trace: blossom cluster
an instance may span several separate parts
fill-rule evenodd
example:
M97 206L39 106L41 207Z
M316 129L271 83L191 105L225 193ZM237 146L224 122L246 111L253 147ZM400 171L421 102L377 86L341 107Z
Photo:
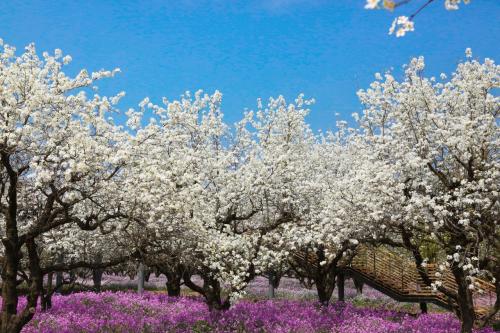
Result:
M396 17L393 21L389 31L390 36L395 33L396 37L400 37L405 36L407 32L414 31L414 25L413 18L423 9L433 1L424 2L424 4L417 11L408 17L403 15ZM382 8L390 11L394 10L401 5L406 4L412 1L382 0L366 0L365 9L373 10L374 9L380 9ZM462 0L444 0L444 7L448 10L458 10ZM469 4L471 0L463 0L463 4Z

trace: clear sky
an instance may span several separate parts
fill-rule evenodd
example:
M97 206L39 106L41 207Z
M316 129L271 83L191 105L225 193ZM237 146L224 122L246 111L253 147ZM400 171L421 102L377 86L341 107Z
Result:
M115 78L100 83L100 93L110 95L123 90L128 94L119 105L124 110L135 105L146 96L159 103L163 95L173 100L186 90L202 89L208 92L218 89L224 94L223 108L228 121L233 122L239 119L245 107L254 108L257 97L265 98L282 94L291 99L301 92L318 100L308 120L316 130L332 128L336 119L350 120L352 113L362 110L355 92L369 85L375 72L383 72L391 68L400 72L401 66L413 56L423 55L426 59L429 76L452 71L457 62L464 57L464 48L471 47L475 57L500 59L500 0L476 0L454 12L445 11L442 0L430 6L416 18L416 31L401 39L386 35L394 14L388 12L363 10L365 0L258 0L252 1L226 0L126 1L96 0L74 1L7 1L0 1L0 36L6 43L20 47L34 41L39 51L60 48L74 59L69 71L84 67L90 70L121 68L123 72ZM396 14L410 14L413 7L403 7Z

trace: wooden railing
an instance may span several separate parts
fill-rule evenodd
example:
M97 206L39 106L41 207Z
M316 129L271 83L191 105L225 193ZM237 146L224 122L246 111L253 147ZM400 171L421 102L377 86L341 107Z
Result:
M362 245L357 248L357 253L350 262L343 262L339 265L349 274L361 279L368 284L396 300L406 302L431 302L447 309L451 310L455 304L451 299L441 292L432 290L431 286L426 284L417 270L414 260L403 251L397 251L383 246L375 247ZM475 283L477 287L473 293L475 310L478 318L485 316L496 302L496 295L495 286L491 283L482 279L476 278ZM435 264L429 264L424 268L432 283L439 280L446 289L456 292L458 287L452 272L447 268L440 272ZM297 262L315 269L317 263L317 259L314 253L295 252L293 258ZM437 278L436 273L440 273L442 275ZM500 317L499 312L496 317Z
M360 246L356 255L348 268L359 273L390 290L394 293L399 294L404 298L425 299L430 300L439 305L449 308L454 303L444 294L437 291L433 291L431 287L426 284L418 272L414 261L402 254L384 247L380 247ZM487 313L489 309L493 306L496 300L495 286L491 283L476 277L475 282L477 287L473 293L476 312L479 317ZM428 264L425 268L427 274L432 282L441 281L443 286L449 290L456 291L457 287L454 277L449 269L445 268L443 271L439 271L437 266L433 264ZM441 273L440 277L436 277L436 273Z

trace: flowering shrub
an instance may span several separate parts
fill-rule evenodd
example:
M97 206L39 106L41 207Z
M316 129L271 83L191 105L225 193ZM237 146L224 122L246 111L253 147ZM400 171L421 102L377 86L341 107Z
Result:
M310 301L280 300L242 301L236 304L228 311L216 314L210 314L202 300L198 298L170 298L164 294L147 292L142 296L129 292L108 292L98 293L85 292L62 296L54 296L52 309L46 312L37 312L33 320L24 328L23 333L71 333L80 332L93 333L116 332L124 333L149 332L284 332L387 333L445 333L458 332L461 324L450 313L423 315L416 317L403 312L387 310L355 307L349 303L337 303L326 308L320 307L317 303ZM480 333L493 333L493 329L482 329Z

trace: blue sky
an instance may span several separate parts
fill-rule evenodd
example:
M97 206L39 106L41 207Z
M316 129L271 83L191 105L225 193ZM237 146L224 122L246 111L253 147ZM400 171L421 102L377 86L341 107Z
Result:
M301 92L317 100L309 119L314 129L328 129L333 127L336 119L350 120L352 113L362 110L355 92L370 85L374 73L394 68L397 73L412 56L423 55L426 59L429 75L452 71L457 62L464 57L464 49L471 46L475 57L499 59L500 0L472 0L470 4L455 12L446 11L441 0L430 6L416 18L416 31L403 38L388 37L387 32L394 14L388 12L363 10L365 0L279 0L231 1L227 0L127 1L94 0L78 1L1 1L0 6L0 36L7 43L21 48L30 42L35 42L39 51L60 48L74 59L69 72L85 67L90 70L120 68L123 72L115 78L100 83L100 93L110 95L123 90L128 94L119 105L124 110L135 105L146 96L159 103L163 95L173 100L186 90L202 89L208 92L218 89L224 94L223 108L228 121L233 122L239 119L245 107L254 108L257 97L265 98L282 94L291 99ZM410 14L413 7L403 7L396 14Z

